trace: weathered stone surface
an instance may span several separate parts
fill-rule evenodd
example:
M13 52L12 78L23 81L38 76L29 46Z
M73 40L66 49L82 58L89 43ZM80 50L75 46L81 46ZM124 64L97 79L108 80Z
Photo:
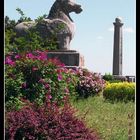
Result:
M52 6L49 13L48 17L37 23L33 22L34 21L28 22L23 22L16 25L15 30L16 31L18 36L21 36L26 35L28 30L35 30L39 32L41 37L44 39L51 39L54 34L57 40L58 48L62 50L69 50L70 48L70 43L74 35L75 29L75 25L69 14L69 13L74 12L77 14L79 14L82 10L81 5L75 3L74 0L56 0Z
M127 80L126 76L117 75L113 75L114 79L116 80L127 81Z
M57 58L63 63L67 66L65 67L83 67L84 65L84 57L78 52L74 50L68 50L66 51L63 50L59 51L50 51L47 53L47 57L50 58Z

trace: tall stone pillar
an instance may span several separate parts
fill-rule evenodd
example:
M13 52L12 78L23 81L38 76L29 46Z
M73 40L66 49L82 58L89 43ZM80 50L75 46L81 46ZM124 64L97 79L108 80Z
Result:
M121 77L122 73L122 28L123 24L121 18L119 17L118 16L115 20L114 24L113 22L114 26L114 43L113 58L113 75L120 75Z

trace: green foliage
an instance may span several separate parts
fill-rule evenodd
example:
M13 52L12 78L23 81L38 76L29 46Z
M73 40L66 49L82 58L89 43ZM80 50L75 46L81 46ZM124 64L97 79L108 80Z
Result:
M19 8L16 9L16 10L20 15L21 16L17 23L20 23L26 21L31 21L31 18L30 17L26 17L23 11Z
M111 83L119 83L123 81L120 80L111 80L107 82Z
M42 42L43 42L41 37L39 36L38 32L36 32L30 31L26 36L20 37L15 38L15 47L14 45L15 51L13 52L20 53L29 51L38 50L36 49L42 50L45 48L42 48Z
M5 18L5 30L10 29L8 30L14 29L15 25L16 25L16 21L14 20L10 20L10 19L7 15Z
M44 14L43 16L39 16L36 20L35 18L35 22L39 22L38 23L42 21L43 19L44 18L48 15Z
M45 39L41 38L41 37L37 31L33 30L32 31L28 31L27 35L26 36L18 37L14 36L15 34L15 32L13 36L13 34L10 34L10 38L9 39L11 38L15 38L14 39L13 43L8 42L7 44L12 47L11 48L10 50L9 48L6 44L6 49L9 49L6 51L10 52L11 51L17 53L21 53L29 51L42 50L56 50L57 48L57 46L56 39L52 37L51 39L47 39L47 38ZM7 34L6 35L7 40L8 38L8 34ZM7 33L8 33L9 31L8 29Z
M114 76L109 73L107 74L106 72L105 75L104 74L103 79L111 83L117 83L121 82L126 81L126 78L123 76Z
M10 20L8 16L5 17L5 43L6 41L5 49L6 55L9 52L13 52L20 53L28 51L39 50L56 50L58 49L58 45L56 37L56 32L64 28L64 24L58 26L53 32L50 38L48 40L47 36L46 39L41 37L38 31L36 31L36 28L33 29L29 31L28 30L26 36L18 37L17 38L15 31L14 33L14 28L18 23L27 21L31 21L31 18L25 16L24 12L19 8L16 9L21 16L19 20L17 22L14 20ZM47 17L46 16L46 14L42 15L44 16L40 16L36 19L35 20L36 23L42 22L43 18Z
M125 102L133 100L132 101L136 100L135 99L135 83L121 82L119 83L108 83L105 88L103 92L103 94L104 98L112 101L125 101Z
M27 31L27 32L26 36L18 37L14 31L14 27L19 23L27 21L31 21L31 18L25 16L24 12L19 8L16 9L21 16L17 22L14 20L10 20L8 16L5 17L5 53L7 54L11 52L22 53L27 51L42 50L56 50L58 49L58 45L56 39L56 33L54 32L51 37L51 39L45 38L47 39L41 38L41 37L38 31L37 32L35 28L31 29L33 30ZM36 23L42 22L42 19L46 17L46 14L42 15L44 16L40 16L36 19L35 20Z
M20 100L22 99L18 97L16 97L10 96L10 99L6 102L5 107L6 111L19 110L26 104Z
M109 72L109 74L105 73L105 76L104 74L103 79L107 81L111 81L114 80L113 74L112 76Z
M21 97L21 86L23 82L23 74L19 71L17 69L13 68L10 66L6 66L5 69L5 80L6 78L5 83L5 99L6 103L9 99L10 100L11 97Z
M14 46L14 42L13 41L16 35L16 33L12 30L14 29L6 29L5 32L5 54L7 54L12 51L15 51L16 49Z
M21 16L24 16L25 15L21 9L19 8L16 9Z

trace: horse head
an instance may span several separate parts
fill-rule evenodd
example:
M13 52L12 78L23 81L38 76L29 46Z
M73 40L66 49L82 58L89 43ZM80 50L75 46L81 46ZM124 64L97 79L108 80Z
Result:
M61 8L64 12L68 14L68 13L75 12L77 14L81 12L82 12L82 10L81 5L78 4L74 1L76 0L56 0L56 2L58 2Z

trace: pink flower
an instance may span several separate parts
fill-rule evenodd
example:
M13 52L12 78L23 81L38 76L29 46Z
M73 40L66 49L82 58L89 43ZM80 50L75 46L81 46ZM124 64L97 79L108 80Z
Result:
M50 86L49 84L45 84L45 88L47 89L51 87Z
M25 81L22 85L22 88L26 88L27 86L26 82Z
M59 74L58 77L58 81L61 81L62 79L62 75Z
M43 84L45 83L45 80L43 79L39 79L41 80L37 81Z
M69 90L70 89L66 88L65 87L64 92L66 92L67 95L69 92Z
M36 59L41 60L46 60L47 58L46 52L36 51L38 54L36 57Z
M33 71L39 70L38 69L37 67L33 67L32 70Z
M47 56L46 57L46 53L42 52L40 54L40 60L46 60Z
M39 53L42 51L37 50L34 52Z
M61 63L60 66L63 67L66 65L63 63Z
M68 96L67 95L63 97L63 101L65 102L67 100Z
M95 89L96 93L98 90L96 87Z
M52 97L50 94L48 95L47 96L48 99L52 99Z
M19 59L20 57L20 55L15 55L15 59Z
M68 84L71 80L71 78L67 78L67 79Z
M11 66L15 65L15 62L11 60L11 57L6 57L5 65L6 64L11 65Z
M31 53L27 53L29 54L26 54L26 57L30 59L33 59L34 57L35 56Z

